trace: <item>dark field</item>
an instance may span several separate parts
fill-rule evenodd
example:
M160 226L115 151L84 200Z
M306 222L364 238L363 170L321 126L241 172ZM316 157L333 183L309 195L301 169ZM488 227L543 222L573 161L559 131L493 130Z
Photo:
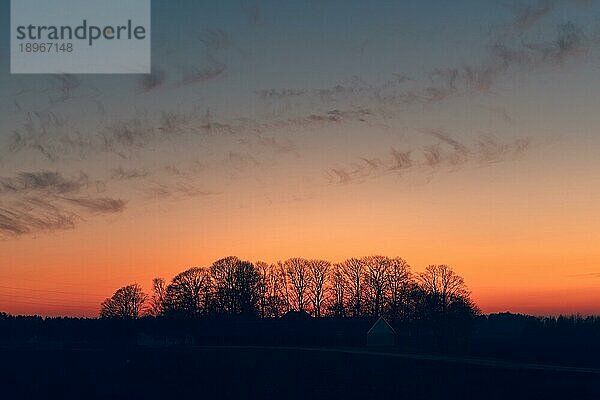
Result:
M0 351L0 399L32 398L37 399L149 399L286 398L356 398L371 399L378 395L416 399L596 399L600 398L600 374L594 371L563 371L543 370L514 366L486 366L460 362L460 360L424 360L365 353L361 350L310 350L306 349L189 347L140 348L116 349L6 349Z

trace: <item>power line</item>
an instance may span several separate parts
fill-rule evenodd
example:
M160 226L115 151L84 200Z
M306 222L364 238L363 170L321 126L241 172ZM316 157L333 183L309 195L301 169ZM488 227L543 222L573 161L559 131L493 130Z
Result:
M44 305L56 308L70 308L74 310L86 310L90 307L88 306L79 307L75 305L63 304L47 304L35 302L31 302L22 300L17 300L6 303L8 304L22 304L38 306Z
M100 305L100 302L86 301L82 301L70 302L66 299L41 299L34 297L21 295L17 295L3 294L0 293L0 297L7 298L7 302L15 301L19 301L13 299L18 298L34 301L39 305L63 305L67 306L72 305L76 303L80 303L90 305Z
M6 289L17 290L23 290L30 291L43 292L61 294L73 295L92 296L98 296L91 293L71 292L53 290L43 289L31 288L15 287L0 285L0 288Z

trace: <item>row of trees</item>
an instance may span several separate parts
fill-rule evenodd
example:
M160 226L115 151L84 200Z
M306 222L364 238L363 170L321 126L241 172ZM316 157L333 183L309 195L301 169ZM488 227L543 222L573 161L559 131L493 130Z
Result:
M279 317L290 311L310 314L316 317L329 316L346 317L385 316L393 321L407 321L435 316L443 318L451 313L473 316L478 312L470 297L464 280L447 265L429 265L424 272L415 274L404 259L379 256L371 256L360 258L350 258L341 263L333 264L325 260L294 258L272 264L244 261L234 257L227 257L216 261L209 267L193 267L176 275L169 284L162 278L154 278L152 295L148 296L137 283L119 289L101 304L101 317L137 318L143 315L191 318L209 315L250 315L264 317Z

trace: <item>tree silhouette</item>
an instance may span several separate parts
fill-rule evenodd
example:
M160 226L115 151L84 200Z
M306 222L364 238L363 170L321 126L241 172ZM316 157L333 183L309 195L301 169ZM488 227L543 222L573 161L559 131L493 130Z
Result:
M391 321L394 321L402 318L407 319L409 312L409 292L414 289L414 283L411 276L410 267L404 259L398 257L391 260L390 266L387 272L388 274L389 298L388 315Z
M166 293L166 286L165 282L163 278L158 277L153 279L153 294L150 300L150 306L149 313L154 316L164 315L164 308Z
M305 311L307 300L307 293L309 285L309 267L310 263L308 260L300 258L292 258L284 261L284 266L287 276L289 279L291 291L293 295L295 309L300 312Z
M344 274L346 282L346 287L348 291L348 308L352 316L357 317L362 315L363 309L364 294L365 288L364 289L365 272L364 263L361 259L351 258L344 261L342 265L342 270Z
M442 314L445 315L451 303L456 300L468 298L469 292L466 286L463 278L455 273L450 266L442 264L443 265L429 265L424 272L419 274L419 282L425 293L429 295L436 304Z
M257 313L260 300L262 279L259 271L253 264L247 261L243 261L235 257L231 256L215 261L211 266L210 271L215 290L214 297L214 301L218 311L227 314L240 314L249 315Z
M207 313L209 309L210 299L210 291L211 285L209 272L204 268L198 267L193 267L175 276L172 281L167 287L163 305L165 314L172 315L190 317L196 317Z
M260 294L259 307L259 315L264 318L269 314L268 308L269 310L270 284L270 266L268 263L261 261L257 261L255 264L257 269L260 276L260 285L259 290Z
M309 283L308 288L310 295L310 299L312 303L315 317L321 317L321 312L325 294L327 278L328 278L328 272L331 264L327 261L323 260L310 260L308 264L309 276Z
M290 286L288 278L288 274L286 270L286 266L284 262L278 261L276 267L277 272L281 280L282 284L282 299L285 305L285 312L291 311L291 299Z
M429 265L424 272L413 275L408 264L404 259L375 256L348 259L332 266L330 262L325 260L294 258L271 264L263 262L252 263L232 256L217 260L209 268L193 267L176 275L168 285L162 278L155 278L152 283L153 294L148 303L148 314L154 316L175 316L185 318L194 318L210 315L236 315L259 316L264 318L279 317L291 309L301 312L309 312L317 318L326 316L345 317L386 316L391 323L411 322L436 324L443 321L456 321L466 327L479 312L472 300L463 278L458 275L447 265ZM101 317L136 318L140 316L147 297L136 283L120 289L102 303ZM437 324L442 329L444 324Z
M372 256L361 259L365 266L366 272L366 290L370 308L371 314L375 316L381 316L389 283L389 274L388 272L393 261L387 257L379 256Z
M329 308L330 314L337 317L346 317L346 283L343 266L342 264L335 264L333 271L330 275L330 281L331 302Z
M100 316L103 318L126 318L135 319L141 316L147 296L138 284L132 284L121 288L116 291L111 298L107 298L101 305L101 309Z
M260 313L262 317L276 317L280 316L287 311L287 307L285 299L285 291L288 290L283 287L286 285L285 274L282 274L278 265L274 264L269 264L259 261L256 265L261 278L260 295Z

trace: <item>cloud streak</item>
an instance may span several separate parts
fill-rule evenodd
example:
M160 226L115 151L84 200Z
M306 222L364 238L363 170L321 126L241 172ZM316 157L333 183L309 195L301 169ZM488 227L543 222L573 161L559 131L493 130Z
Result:
M424 106L458 97L476 94L489 93L495 88L499 79L521 70L531 72L543 67L551 67L560 66L570 60L584 56L600 43L595 33L586 32L583 28L572 22L563 23L556 26L554 37L544 41L534 42L520 36L523 32L553 10L558 1L541 1L535 6L519 7L513 24L520 40L520 45L507 44L503 37L498 37L487 46L485 54L480 63L469 63L456 67L439 66L428 71L418 80L402 74L395 74L389 79L379 84L368 84L357 76L332 87L310 91L297 88L275 89L267 89L257 92L261 100L273 101L278 100L303 99L308 105L320 102L325 106L332 104L350 103L357 107L373 109L378 105L395 107Z
M119 213L125 209L126 201L107 197L95 197L89 194L89 180L86 174L81 173L78 177L68 178L58 172L50 171L40 171L36 172L20 172L12 177L0 177L0 237L5 238L14 236L74 228L79 221L84 220L86 215Z
M165 71L158 68L154 68L150 74L145 74L140 77L138 81L138 85L139 89L143 92L148 92L159 88L163 86L167 79L167 75Z
M49 195L70 193L80 191L87 183L87 177L82 174L78 179L67 179L58 172L44 171L38 172L20 172L14 177L0 177L0 194L19 194L33 191L42 192Z
M64 197L65 200L86 210L93 213L116 213L121 212L125 209L126 201L120 199L106 198L107 197L95 198L86 197L78 198L74 198Z
M111 178L117 180L129 180L133 179L144 178L150 175L151 173L144 169L135 169L137 168L130 169L126 169L122 167L118 167L111 170Z
M491 136L481 136L468 145L455 139L444 131L434 130L425 132L439 140L435 143L429 144L418 150L400 151L392 147L385 156L375 158L361 157L348 165L331 167L326 173L330 184L343 185L358 183L388 175L402 175L409 172L420 173L430 172L442 168L449 168L453 170L461 166L470 164L479 166L501 162L519 157L529 148L530 142L526 137L512 141L502 142Z
M50 206L42 207L31 209L27 207L27 203L5 205L3 202L0 202L0 238L6 238L10 236L15 236L28 234L37 232L61 230L73 228L77 219L76 215L66 212L62 212L55 208Z
M523 32L528 30L544 17L550 14L554 10L558 3L558 0L538 0L534 5L522 3L524 2L519 2L514 5L513 10L514 15L513 28L519 32Z

